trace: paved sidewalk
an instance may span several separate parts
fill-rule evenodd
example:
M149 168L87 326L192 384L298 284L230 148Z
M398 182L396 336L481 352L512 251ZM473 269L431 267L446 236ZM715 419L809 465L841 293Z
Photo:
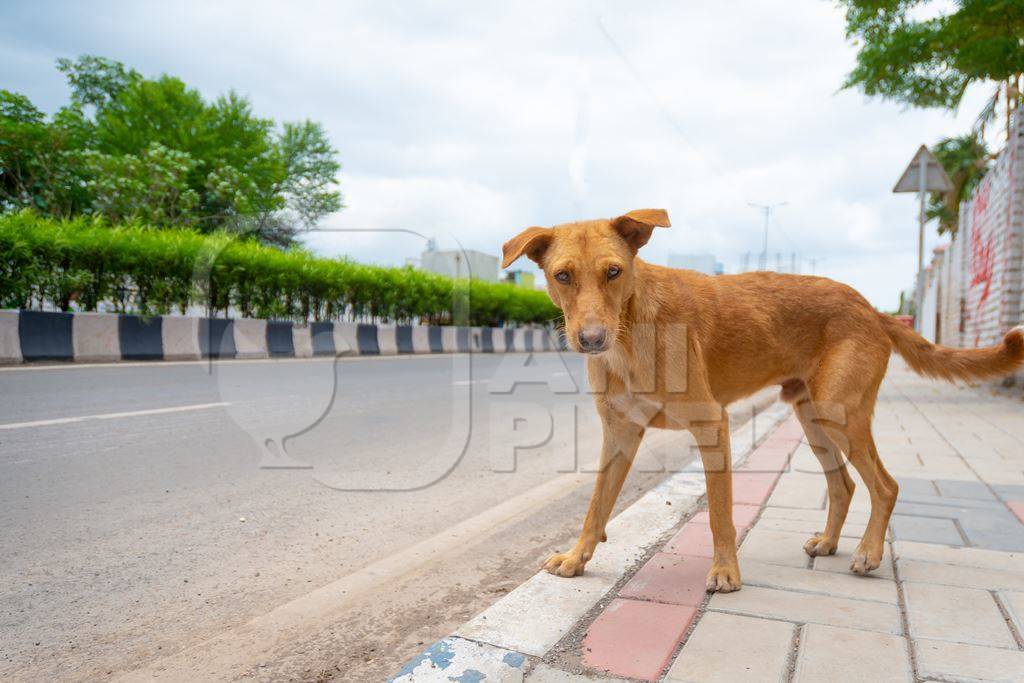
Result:
M744 586L738 593L706 595L703 578L711 562L707 512L696 512L657 549L648 549L639 567L630 566L613 588L593 597L595 606L573 625L566 625L560 642L530 651L501 648L502 636L471 630L435 645L401 680L485 680L576 681L609 679L687 681L1021 681L1024 673L1024 403L976 389L937 384L910 374L901 362L894 362L877 406L874 433L882 459L901 487L882 566L866 578L847 570L870 507L865 487L858 487L836 556L811 558L801 549L805 540L825 526L825 481L795 419L790 417L751 453L734 474L735 522L742 539L739 554ZM470 649L475 657L488 652L496 666L450 673L444 664L456 656L452 648ZM558 580L548 599L581 590L574 580ZM520 606L521 629L543 628Z

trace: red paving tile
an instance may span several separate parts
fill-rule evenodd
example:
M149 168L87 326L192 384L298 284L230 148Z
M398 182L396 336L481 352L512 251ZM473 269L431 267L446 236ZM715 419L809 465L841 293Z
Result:
M761 506L766 501L778 477L778 473L764 472L749 472L738 470L733 473L733 503Z
M733 521L738 531L742 529L747 529L752 525L760 510L760 506L739 504L733 506ZM695 522L710 526L709 514L707 510L702 510L694 515L689 522Z
M1014 514L1015 514L1022 524L1024 524L1024 501L1012 501L1007 503L1007 505Z
M768 438L768 441L777 440L800 440L804 435L803 429L798 420L794 418L790 418L777 427Z
M711 558L679 555L662 552L652 556L647 562L622 589L619 594L620 597L639 598L658 602L694 606L700 605L706 597L706 576L711 566Z
M699 515L686 524L682 528L663 548L664 552L672 553L680 555L686 555L709 558L713 557L714 545L707 518L698 519Z
M737 530L742 529L749 529L753 524L760 510L760 506L737 504L733 506L733 520Z
M689 555L708 558L713 557L713 538L711 534L709 513L705 510L695 514L665 546L665 552L681 555ZM738 504L733 506L733 521L736 528L738 542L753 524L761 507L753 505Z
M614 675L654 681L667 664L706 596L705 583L713 554L713 542L707 510L695 514L671 540L640 569L592 624L583 641L583 662L586 666L606 671ZM803 434L798 421L788 420L749 456L744 466L733 473L733 520L740 538L750 529L781 473L787 470L790 456ZM1024 503L1009 503L1010 507L1024 523Z
M607 671L617 676L647 680L656 680L664 668L697 612L697 607L618 599L614 599L591 625L583 641L583 662L586 666Z
M759 448L751 454L737 471L765 472L780 473L789 470L790 455L793 449L788 446L784 448Z

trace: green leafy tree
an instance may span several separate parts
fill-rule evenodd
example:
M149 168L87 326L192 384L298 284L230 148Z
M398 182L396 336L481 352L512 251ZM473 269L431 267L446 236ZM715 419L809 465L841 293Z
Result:
M856 64L845 80L844 87L861 89L864 93L919 107L938 107L956 110L970 84L987 82L996 85L995 93L979 119L980 128L995 116L998 101L1002 98L1009 126L1010 113L1020 104L1020 79L1024 66L1024 0L954 0L951 10L927 19L914 18L916 11L937 6L933 0L839 0L839 5L846 9L846 34L858 47Z
M333 190L334 179L340 170L336 151L332 148L325 132L320 124L307 120L299 123L285 123L278 141L278 155L283 168L283 179L279 186L285 197L289 208L298 216L301 224L308 228L313 226L323 216L342 209L341 195Z
M341 164L321 125L310 121L281 124L255 115L248 100L231 91L211 102L177 78L165 75L150 80L114 60L85 55L76 60L58 59L58 69L66 75L71 92L70 102L49 120L23 95L0 90L0 210L11 211L30 208L59 218L91 213L115 222L136 219L161 227L189 226L206 233L223 229L278 246L292 246L298 233L343 207L336 179Z
M23 95L0 89L0 210L6 211L27 208L56 217L67 217L82 210L88 204L88 197L83 187L80 170L74 164L71 156L88 138L88 127L76 109L61 110L49 124L43 114Z
M939 223L939 233L955 234L959 224L959 206L971 193L987 172L992 156L983 141L973 133L941 140L932 150L936 157L943 166L952 183L952 189L947 192L930 194L927 210L928 219L937 218Z
M71 91L71 99L73 106L80 107L91 105L98 111L117 99L120 94L132 84L142 79L136 71L126 68L122 63L98 56L84 55L73 61L66 58L57 59L57 70L66 75Z
M191 212L199 200L198 194L188 186L188 176L195 164L194 160L186 153L168 148L154 141L139 155L110 155L94 150L85 150L79 153L77 163L84 172L87 188L92 198L91 213L101 216L114 224L136 221L163 226L188 226L191 222Z

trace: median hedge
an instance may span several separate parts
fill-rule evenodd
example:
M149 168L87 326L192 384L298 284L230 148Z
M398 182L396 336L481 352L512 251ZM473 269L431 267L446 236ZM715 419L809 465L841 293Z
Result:
M204 235L184 229L157 229L140 225L110 226L94 219L54 220L25 212L0 216L0 308L33 308L46 301L64 310L94 311L101 302L112 302L117 311L149 314L184 313L190 305L206 306L212 312L226 315L230 307L243 317L307 320L360 319L406 322L416 318L435 324L497 325L503 323L546 323L560 315L545 293L498 283L453 279L409 268L393 268L360 264L344 258L321 258L301 250L283 251L224 234Z

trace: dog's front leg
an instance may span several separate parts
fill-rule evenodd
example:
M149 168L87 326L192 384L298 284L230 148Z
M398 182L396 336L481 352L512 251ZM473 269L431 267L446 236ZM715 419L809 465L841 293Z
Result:
M727 416L723 413L722 420L702 428L692 430L697 439L705 473L710 524L714 545L714 555L706 586L708 591L729 592L741 589L741 581L736 548L736 533L732 516L732 489L730 437Z
M605 527L644 434L644 429L638 425L608 416L602 415L603 429L603 441L601 457L595 485L581 534L573 549L566 553L555 553L542 566L550 573L565 577L581 575L586 564L591 558L598 543L605 539Z

